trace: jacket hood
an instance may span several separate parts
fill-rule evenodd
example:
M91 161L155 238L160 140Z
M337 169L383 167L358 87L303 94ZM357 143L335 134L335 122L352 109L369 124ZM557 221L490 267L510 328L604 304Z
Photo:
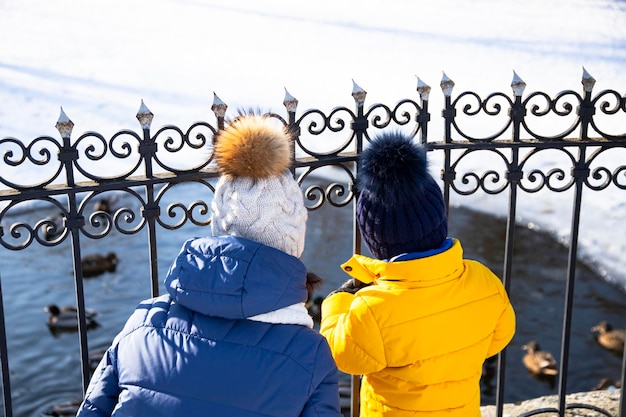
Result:
M221 236L217 237L194 238L187 240L167 273L165 284L170 296L178 303L201 314L230 319L243 319L273 311L298 303L303 303L307 300L306 279L306 268L299 259L284 252L251 240L235 236Z

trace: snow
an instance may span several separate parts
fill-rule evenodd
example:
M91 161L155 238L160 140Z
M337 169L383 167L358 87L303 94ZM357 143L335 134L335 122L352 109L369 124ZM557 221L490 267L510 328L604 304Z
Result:
M284 114L285 93L298 100L299 113L311 107L328 111L337 105L352 107L351 86L359 86L367 92L365 106L377 103L393 104L404 98L420 99L415 87L431 86L429 137L439 139L443 130L443 95L438 85L445 76L454 81L453 95L472 90L484 98L497 90L511 95L511 83L520 79L526 83L525 93L544 90L552 96L565 89L582 93L581 80L585 70L597 80L594 93L610 88L626 94L626 2L615 0L530 0L525 2L490 0L432 2L425 0L358 0L299 2L280 0L240 0L229 2L213 0L149 0L90 2L74 0L5 0L0 3L0 26L4 31L0 46L0 138L15 137L26 141L41 135L55 136L61 106L74 123L73 136L93 130L107 137L123 128L138 129L136 110L145 104L154 114L153 129L169 123L185 128L197 120L213 120L212 105L215 98L228 105L229 112L242 107L254 106ZM608 278L626 285L625 261L626 203L624 192L613 185L600 192L584 190L580 241L582 254ZM518 221L549 231L564 242L568 240L572 190L562 193L541 192L524 194L519 200ZM478 192L469 197L453 196L453 204L464 204L500 215L506 214L507 192L493 196ZM607 122L614 133L623 134L624 116L619 114ZM626 149L599 156L615 163L626 160ZM538 165L550 165L564 156L537 160ZM480 160L465 168L485 166Z

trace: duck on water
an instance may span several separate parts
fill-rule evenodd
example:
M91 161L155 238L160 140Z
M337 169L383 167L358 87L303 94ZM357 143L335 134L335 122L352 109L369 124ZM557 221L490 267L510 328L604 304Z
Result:
M620 356L624 354L625 334L625 329L615 329L606 321L602 321L590 329L595 334L597 343L606 349Z
M109 252L107 255L95 254L88 255L82 258L81 261L82 269L84 278L94 277L102 274L106 272L115 272L119 260L117 256L114 252Z
M44 308L44 311L49 313L47 324L51 332L55 335L61 332L73 332L78 330L78 317L77 308L73 306L68 306L60 307L55 304L51 304ZM94 311L86 310L86 317L85 315L87 329L97 328L99 325L94 317L98 314Z

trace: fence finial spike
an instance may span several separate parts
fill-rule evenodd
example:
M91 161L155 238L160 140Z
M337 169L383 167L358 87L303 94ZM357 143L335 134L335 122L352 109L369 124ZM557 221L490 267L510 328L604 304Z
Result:
M153 118L153 114L147 107L142 98L140 107L136 115L136 117L140 123L142 129L146 130L150 128Z
M442 71L443 73L442 79L440 83L440 86L443 92L445 97L450 97L454 86L455 85L453 81L447 76L445 72Z
M213 92L214 96L214 99L213 104L216 105L220 105L225 104L219 97L215 92Z
M142 97L140 104L139 112L150 112L150 111L145 104L145 103Z
M428 100L431 87L425 83L416 75L417 79L417 90L419 94L422 101Z
M298 100L289 93L286 87L284 87L285 93L285 97L283 103L288 112L295 112L298 104Z
M513 69L513 79L511 85L513 91L515 96L517 97L521 97L526 86L526 83L521 79L517 73Z
M596 81L587 71L583 65L583 73L582 82L584 89L585 92L591 92L594 86Z
M58 131L63 139L69 139L74 126L74 124L65 113L62 106L60 108L60 113L59 117L55 126Z
M215 92L213 92L214 96L213 105L212 103L211 109L218 118L223 118L225 114L226 110L228 106L219 98Z
M58 120L58 121L63 122L69 121L70 120L69 118L64 111L62 106L60 106L60 114Z
M367 92L361 87L352 79L353 84L353 88L352 95L357 105L362 106L364 103Z

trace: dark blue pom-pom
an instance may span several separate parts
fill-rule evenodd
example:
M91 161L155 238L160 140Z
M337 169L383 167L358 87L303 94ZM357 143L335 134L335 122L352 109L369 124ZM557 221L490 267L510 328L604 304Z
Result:
M411 136L400 132L386 132L373 139L370 144L364 151L360 158L360 169L358 173L357 188L360 193L367 193L369 199L388 205L394 206L410 199L411 195L422 190L426 184L433 181L427 169L426 150L423 146L415 142Z

